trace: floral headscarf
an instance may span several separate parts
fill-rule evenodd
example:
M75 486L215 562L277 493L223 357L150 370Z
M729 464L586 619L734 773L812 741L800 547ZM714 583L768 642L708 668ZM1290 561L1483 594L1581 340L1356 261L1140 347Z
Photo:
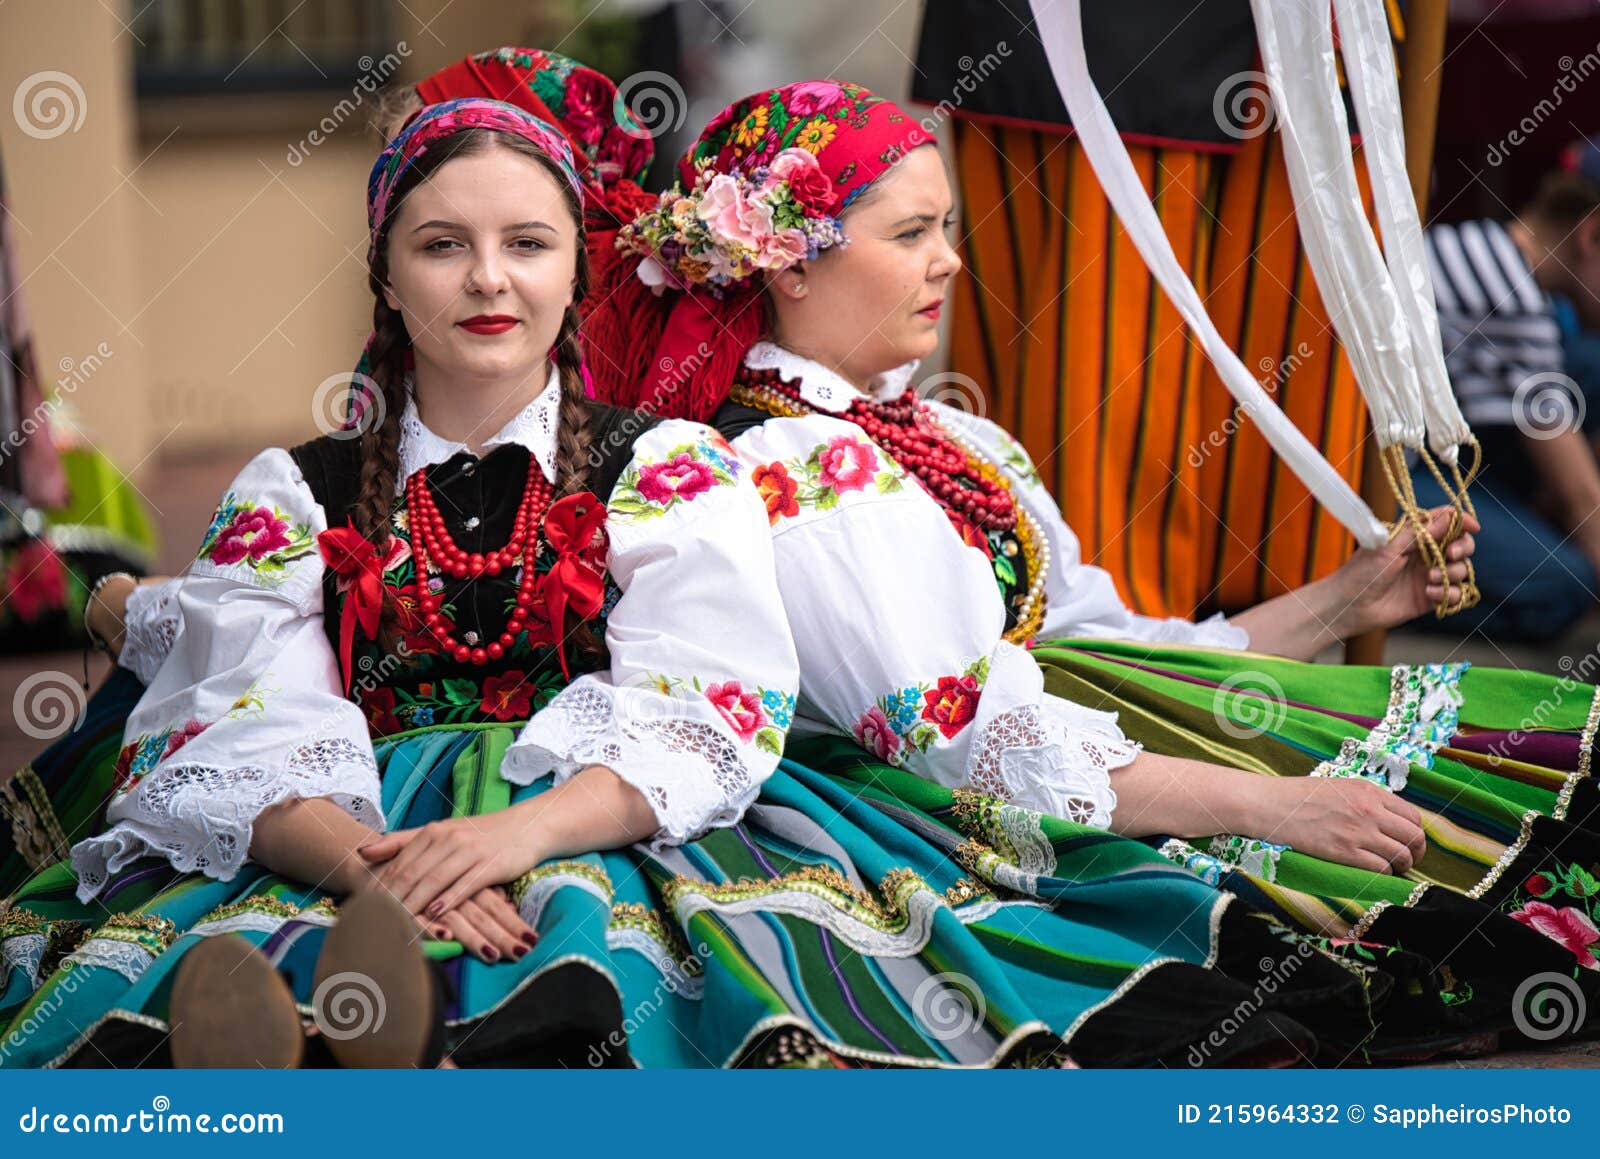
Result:
M854 84L817 79L768 90L735 103L712 120L678 165L678 183L618 234L617 246L632 259L615 265L586 326L597 393L605 401L703 420L722 402L746 350L761 336L760 272L774 272L816 257L821 250L848 242L838 216L876 180L917 147L935 142L934 135L892 102Z
M425 104L432 104L463 97L482 97L511 103L560 128L571 142L581 178L591 191L602 196L625 182L637 186L643 179L654 156L653 140L619 96L617 86L607 76L566 56L536 48L506 46L470 56L425 78L416 87Z

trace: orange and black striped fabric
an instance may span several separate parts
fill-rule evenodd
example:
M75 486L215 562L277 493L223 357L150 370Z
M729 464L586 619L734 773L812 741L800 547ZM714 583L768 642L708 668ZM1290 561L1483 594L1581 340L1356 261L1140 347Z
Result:
M1249 425L1115 218L1077 142L1070 135L958 118L952 132L962 207L962 253L968 271L954 297L950 367L984 387L992 417L1022 438L1082 542L1085 559L1109 570L1128 605L1145 614L1188 616L1214 608L1237 609L1333 571L1352 549L1351 536L1322 510ZM1347 360L1340 353L1300 247L1287 180L1275 135L1249 140L1233 155L1176 147L1128 146L1177 254L1205 299L1221 332L1296 423L1353 485L1359 485L1367 417Z

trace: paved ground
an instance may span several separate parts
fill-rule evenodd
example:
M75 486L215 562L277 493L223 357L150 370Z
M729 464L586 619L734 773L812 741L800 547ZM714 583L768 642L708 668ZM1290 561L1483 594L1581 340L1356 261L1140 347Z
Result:
M164 462L147 484L147 496L165 533L159 563L169 573L185 566L207 525L216 500L251 453L243 449L203 458ZM1476 664L1561 672L1577 664L1587 671L1584 661L1600 644L1600 615L1582 623L1567 638L1554 645L1535 646L1507 641L1490 642L1480 637L1464 640L1419 633L1393 633L1387 644L1386 663L1456 660L1469 660ZM1484 1058L1429 1064L1433 1066L1475 1069L1522 1067L1561 1068L1600 1068L1600 1042L1556 1051L1536 1052L1501 1052ZM83 656L69 651L0 660L0 705L10 705L19 683L34 672L52 668L82 680ZM0 769L10 770L25 762L41 747L41 742L22 733L9 711L0 715ZM97 685L107 669L102 657L90 656L90 681Z

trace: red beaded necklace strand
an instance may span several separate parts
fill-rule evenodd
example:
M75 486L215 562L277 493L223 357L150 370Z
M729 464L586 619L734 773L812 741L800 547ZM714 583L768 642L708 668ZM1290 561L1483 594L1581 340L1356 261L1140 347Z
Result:
M1008 487L984 474L959 444L946 437L925 410L914 390L908 389L899 398L881 402L857 397L839 417L857 426L904 468L914 474L937 500L961 514L981 530L999 532L1012 531L1018 524L1014 501ZM769 390L807 409L815 409L801 397L798 383L785 381L776 369L744 369L746 385Z
M503 548L484 553L469 553L456 546L428 488L425 467L408 478L406 503L417 576L418 602L425 627L455 661L480 666L501 658L524 630L535 600L534 591L538 578L534 564L542 521L554 492L535 457L530 455L527 480L509 539ZM456 580L497 575L521 561L523 568L514 607L500 636L485 646L469 647L447 631L440 609L443 596L428 589L427 566L430 558Z

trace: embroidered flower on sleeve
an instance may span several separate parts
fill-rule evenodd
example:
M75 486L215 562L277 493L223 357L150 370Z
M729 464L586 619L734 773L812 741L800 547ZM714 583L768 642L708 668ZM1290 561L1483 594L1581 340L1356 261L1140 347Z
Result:
M778 689L768 689L757 686L746 688L741 681L733 680L706 684L698 677L684 678L667 674L647 673L640 683L641 687L664 696L679 700L695 696L703 697L728 724L740 741L775 755L781 755L786 733L792 721L796 700L794 694Z
M754 468L751 477L765 505L770 523L776 524L780 518L793 517L799 513L799 505L796 498L800 482L792 477L782 461Z
M980 657L960 673L941 677L931 684L924 682L896 689L882 696L862 714L852 729L859 744L881 760L897 766L913 753L924 752L941 737L952 740L973 721L990 666L987 657Z
M648 518L660 515L678 505L692 502L716 486L735 483L740 465L708 439L674 447L663 460L630 466L619 480L608 507L611 514L629 518Z
M223 499L208 529L198 554L201 559L219 566L245 565L265 577L282 576L289 563L313 553L315 544L308 525L293 522L290 516L274 508L241 501L230 491Z

